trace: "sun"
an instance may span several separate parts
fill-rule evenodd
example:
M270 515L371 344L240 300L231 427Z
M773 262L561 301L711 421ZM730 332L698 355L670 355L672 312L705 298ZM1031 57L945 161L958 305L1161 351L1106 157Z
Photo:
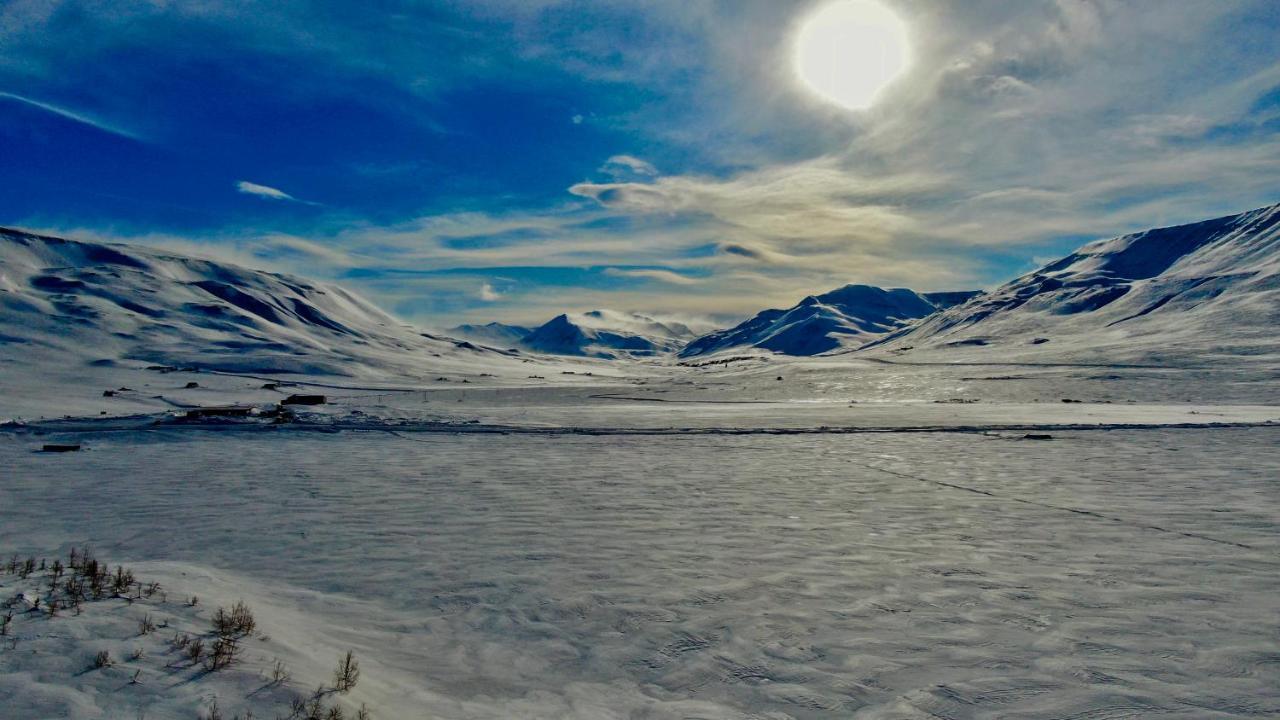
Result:
M794 68L801 81L811 90L825 99L850 110L866 109L875 103L882 90L906 69L910 61L910 50L906 23L879 0L837 0L823 6L803 21L795 40Z

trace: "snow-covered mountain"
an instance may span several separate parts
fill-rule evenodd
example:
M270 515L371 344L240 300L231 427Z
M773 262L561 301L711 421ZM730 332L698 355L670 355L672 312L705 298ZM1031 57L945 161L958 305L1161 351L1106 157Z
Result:
M562 314L535 329L522 339L523 346L544 353L604 358L645 357L675 352L699 334L683 322L656 319L645 315L608 310L595 310L583 313Z
M425 336L343 288L135 246L79 242L0 228L0 363L11 367L54 360L63 365L79 362L105 366L128 361L239 372L289 372L345 375L429 370L433 366L472 363L478 353L509 363L503 355L461 345L448 338Z
M865 285L851 284L821 295L809 296L792 308L766 310L734 327L708 334L689 343L679 354L683 357L699 356L732 348L750 347L770 350L789 355L814 355L844 347L857 346L912 321L929 315L973 296L973 292L934 293L925 296L905 288L887 289Z
M519 346L524 337L532 332L532 328L495 322L491 322L483 325L475 324L465 324L450 328L446 331L449 335L505 348Z
M1280 328L1280 204L1248 212L1186 225L1150 230L1091 243L1064 258L874 343L885 349L952 352L965 346L980 354L1054 356L1079 360L1169 362L1191 359L1199 363L1225 357L1274 356L1280 346L1275 329Z

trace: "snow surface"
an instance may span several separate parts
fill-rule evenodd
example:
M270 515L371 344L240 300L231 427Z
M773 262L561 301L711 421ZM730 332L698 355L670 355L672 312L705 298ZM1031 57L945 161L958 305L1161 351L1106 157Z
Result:
M252 709L261 717L284 711L278 696L253 694L273 658L283 659L295 678L282 689L304 692L325 681L339 653L352 648L364 668L353 702L367 702L376 717L489 718L1172 717L1261 717L1280 713L1280 670L1268 621L1280 607L1276 428L1063 432L1049 442L958 433L668 437L482 436L377 432L232 436L220 431L140 432L84 436L91 450L69 455L34 454L23 436L0 436L0 460L10 472L0 510L0 542L8 552L54 554L84 541L165 586L171 598L200 595L203 618L169 606L86 609L87 626L71 618L21 617L14 644L0 647L0 704L6 717L190 717L215 694L224 712ZM140 686L126 685L133 664L108 673L82 672L93 650L136 645L136 616L145 609L200 627L214 603L248 602L269 641L252 643L242 666L197 681L153 663ZM167 660L160 647L147 646L148 657Z

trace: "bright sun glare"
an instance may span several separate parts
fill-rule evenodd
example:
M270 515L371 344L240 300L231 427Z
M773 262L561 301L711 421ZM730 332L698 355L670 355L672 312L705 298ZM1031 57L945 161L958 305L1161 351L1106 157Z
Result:
M796 38L794 62L797 75L810 89L827 100L852 110L862 110L874 104L881 90L899 75L909 64L909 50L906 24L899 17L877 0L837 0L820 8L804 21Z

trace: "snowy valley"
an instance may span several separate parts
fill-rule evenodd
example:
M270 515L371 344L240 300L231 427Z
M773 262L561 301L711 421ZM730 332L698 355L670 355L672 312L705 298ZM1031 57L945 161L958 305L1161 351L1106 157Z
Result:
M1266 717L1280 714L1280 663L1267 622L1280 608L1280 338L1280 205L1215 220L1102 240L987 293L928 293L851 284L721 330L623 311L568 312L535 329L493 324L426 333L341 287L148 249L0 231L0 620L0 717L151 718L242 717L511 718L976 718ZM242 601L257 621L250 632L228 632L215 618ZM189 649L196 638L211 648L234 635L236 655L223 667ZM334 668L349 651L360 663L359 681L344 690ZM128 568L130 583L85 570L86 546L114 573Z

